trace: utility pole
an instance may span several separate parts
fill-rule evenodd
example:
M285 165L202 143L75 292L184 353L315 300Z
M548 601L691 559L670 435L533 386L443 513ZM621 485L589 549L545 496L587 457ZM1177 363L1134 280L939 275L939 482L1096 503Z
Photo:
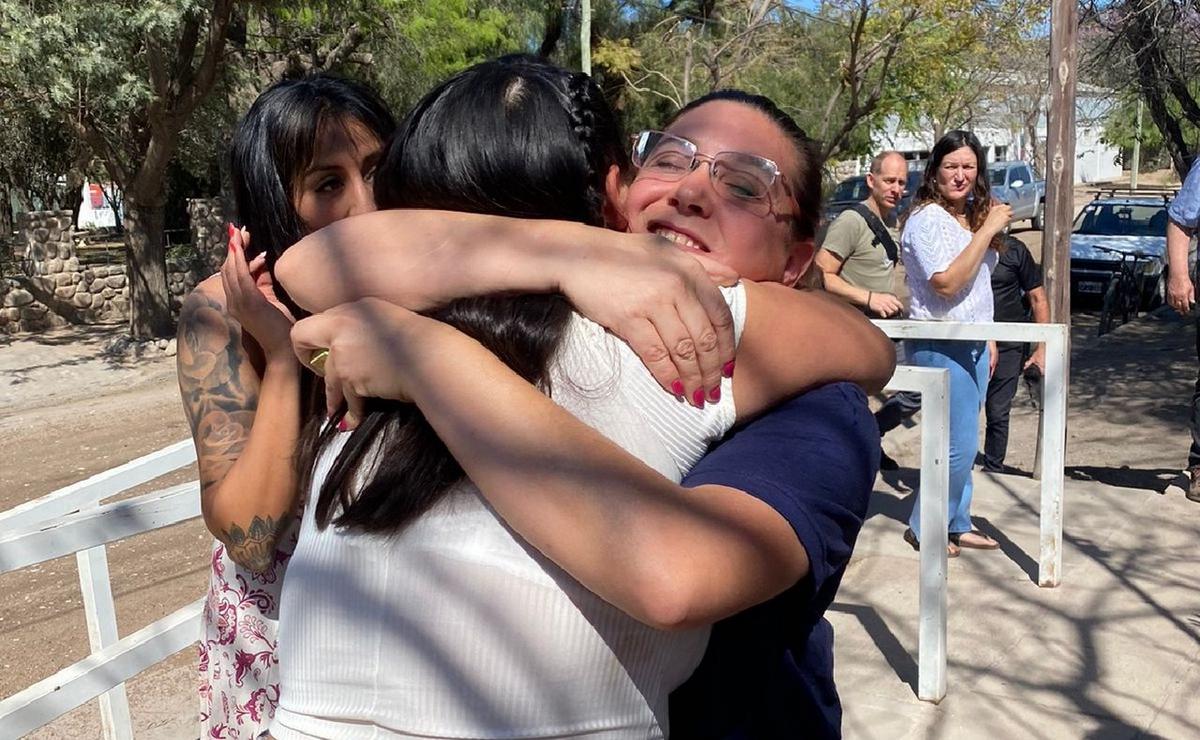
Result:
M581 56L581 69L586 74L591 75L591 58L590 47L591 25L591 0L581 0L581 23L580 34Z
M1076 112L1078 0L1053 0L1051 20L1050 79L1050 103L1048 112L1045 223L1043 238L1043 262L1052 322L1070 324L1069 240L1073 215L1073 200Z
M1051 15L1050 78L1050 101L1047 112L1046 197L1043 213L1045 221L1042 244L1044 277L1050 308L1050 322L1070 325L1070 235L1074 209L1073 202L1076 115L1078 0L1053 0ZM1044 475L1061 476L1063 471L1042 471L1042 448L1044 440L1039 432L1034 468L1036 479ZM1068 352L1063 370L1065 386L1069 387L1070 370L1068 337ZM1061 510L1042 520L1056 522L1056 527L1061 528ZM1057 585L1058 577L1056 573L1050 576L1051 585ZM1043 530L1043 539L1053 534ZM1045 428L1039 422L1039 431Z
M1138 187L1138 183L1140 164L1140 152L1142 137L1142 132L1143 110L1144 102L1140 96L1137 102L1135 135L1133 149L1131 167L1131 189L1136 190Z

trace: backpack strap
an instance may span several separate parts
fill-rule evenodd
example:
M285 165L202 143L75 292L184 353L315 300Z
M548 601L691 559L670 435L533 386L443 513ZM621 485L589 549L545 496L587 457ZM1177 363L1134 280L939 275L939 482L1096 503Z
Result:
M854 204L851 208L862 217L874 235L874 241L880 244L884 249L893 265L898 262L898 248L893 238L880 218L862 202Z

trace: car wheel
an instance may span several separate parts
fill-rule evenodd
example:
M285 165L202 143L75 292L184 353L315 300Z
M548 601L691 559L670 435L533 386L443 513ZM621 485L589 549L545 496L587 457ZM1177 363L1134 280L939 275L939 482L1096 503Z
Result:
M1039 202L1034 214L1030 220L1031 226L1033 230L1040 231L1044 229L1044 203Z

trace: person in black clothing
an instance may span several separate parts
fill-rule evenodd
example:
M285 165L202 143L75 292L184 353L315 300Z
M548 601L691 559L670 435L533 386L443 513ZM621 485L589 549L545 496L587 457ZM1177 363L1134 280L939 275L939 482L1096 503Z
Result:
M1010 410L1022 373L1034 367L1042 373L1045 368L1045 346L1040 343L1028 357L1028 343L998 342L999 355L993 375L989 383L985 404L986 426L983 470L991 472L1003 472L1008 443ZM994 322L1029 322L1031 312L1033 320L1039 323L1049 323L1049 304L1043 284L1041 268L1021 241L1010 235L1003 235L1007 249L1001 253L991 279L994 301Z

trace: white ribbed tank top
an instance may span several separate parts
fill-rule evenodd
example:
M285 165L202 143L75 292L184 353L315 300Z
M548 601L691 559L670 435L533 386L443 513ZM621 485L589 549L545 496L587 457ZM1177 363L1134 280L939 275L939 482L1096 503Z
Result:
M388 537L316 528L312 506L306 507L297 548L289 563L280 609L279 644L281 698L271 730L275 738L541 738L580 737L607 740L666 737L668 694L692 673L702 656L710 630L666 632L647 627L595 596L509 529L470 482L464 482L401 533ZM678 481L733 424L735 415L730 381L722 381L722 401L700 410L676 400L658 386L628 346L587 319L573 317L552 370L552 399L670 479ZM739 338L745 315L744 289L724 289ZM314 497L346 435L342 435L319 459L310 498Z

